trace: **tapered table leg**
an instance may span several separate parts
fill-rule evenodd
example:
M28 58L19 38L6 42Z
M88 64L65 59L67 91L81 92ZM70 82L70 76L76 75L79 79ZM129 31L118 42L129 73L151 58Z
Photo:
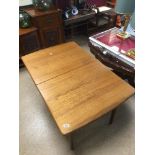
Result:
M112 110L109 122L109 124L112 124L113 123L116 112L116 108Z
M71 150L74 150L74 134L72 132L70 135L70 146Z

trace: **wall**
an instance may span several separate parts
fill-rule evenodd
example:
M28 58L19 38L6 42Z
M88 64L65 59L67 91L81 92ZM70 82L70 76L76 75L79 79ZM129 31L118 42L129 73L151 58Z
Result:
M32 0L19 0L19 6L23 6L32 4Z

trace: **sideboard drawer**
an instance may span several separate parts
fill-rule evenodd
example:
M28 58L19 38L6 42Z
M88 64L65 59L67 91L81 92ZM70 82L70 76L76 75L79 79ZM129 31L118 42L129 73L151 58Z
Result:
M36 20L38 27L42 28L45 27L57 25L59 24L59 19L58 14L48 14L50 15L41 16L38 18L36 18Z
M46 11L39 11L34 8L28 8L24 10L31 16L32 24L33 25L38 28L39 36L41 47L42 48L47 48L47 47L55 45L63 42L64 40L63 26L62 21L62 14L61 10L57 9L53 9Z

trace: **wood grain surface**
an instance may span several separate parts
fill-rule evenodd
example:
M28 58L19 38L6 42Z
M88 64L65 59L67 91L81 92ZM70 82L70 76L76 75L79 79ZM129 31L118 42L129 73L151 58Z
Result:
M94 59L88 56L89 54L84 51L83 49L78 46L73 42L69 43L63 44L60 45L44 49L29 55L27 55L23 57L23 61L31 75L36 85L37 84L38 84L46 81L52 78L54 78L65 73L75 69L89 63Z
M36 52L23 57L22 58L26 66L38 88L46 103L62 134L67 134L81 127L98 118L104 114L110 111L121 103L122 103L127 99L134 93L134 89L128 84L117 76L98 61L92 57L75 43L73 41L68 43L64 44Z

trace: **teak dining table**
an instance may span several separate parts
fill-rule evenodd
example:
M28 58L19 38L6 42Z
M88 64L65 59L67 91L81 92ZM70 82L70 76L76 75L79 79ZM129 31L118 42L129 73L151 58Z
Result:
M134 88L115 74L105 66L74 42L66 43L44 49L38 51L21 57L35 84L40 92L60 131L63 135L67 135L72 133L76 130L93 121L100 117L104 114L115 109L118 105L122 103L134 94Z

